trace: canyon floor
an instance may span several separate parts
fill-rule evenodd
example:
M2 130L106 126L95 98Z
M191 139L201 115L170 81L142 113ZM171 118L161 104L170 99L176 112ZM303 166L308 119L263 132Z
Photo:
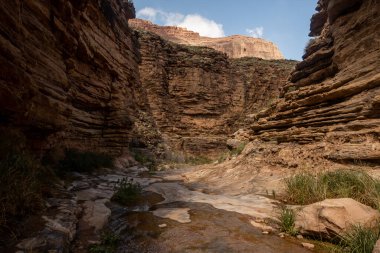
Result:
M68 192L63 198L49 199L50 207L43 217L46 225L32 236L18 244L18 248L23 250L48 247L63 250L70 246L72 252L88 252L89 247L100 242L102 235L106 232L112 235L117 235L120 241L116 252L266 252L310 252L301 245L309 240L286 236L278 230L278 218L281 207L280 201L276 200L275 191L263 194L259 191L248 193L242 189L239 194L235 188L221 190L207 184L207 180L198 181L194 175L198 175L205 169L216 166L216 164L207 164L202 166L180 165L170 165L166 170L151 172L144 166L136 166L120 169L104 169L90 175L75 173L74 178L67 186ZM130 205L120 205L111 200L116 184L124 178L129 178L143 187L142 197ZM264 184L260 177L255 181L260 189L273 187L273 181L280 181L284 174L280 173L273 175L273 180ZM313 252L328 252L319 243ZM225 179L219 177L220 183ZM226 166L230 166L227 160ZM72 240L69 246L68 241Z

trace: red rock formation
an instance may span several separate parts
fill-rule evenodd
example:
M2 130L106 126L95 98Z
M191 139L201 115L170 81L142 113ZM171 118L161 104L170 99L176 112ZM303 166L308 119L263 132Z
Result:
M176 43L195 46L206 46L227 54L230 58L252 57L256 57L264 59L282 59L285 58L274 43L258 38L254 38L245 36L237 35L221 38L215 38L203 37L196 33L183 28L172 26L159 26L154 24L149 21L138 19L132 19L128 22L133 29L150 31L157 34L165 39Z
M89 1L58 0L53 2L35 1L18 2L1 1L0 46L1 55L0 62L0 120L3 126L22 129L36 149L46 149L58 145L103 151L119 154L131 145L156 149L161 147L161 132L167 143L176 149L206 155L208 151L224 150L226 137L234 131L240 118L247 114L258 111L267 106L278 94L294 63L287 61L266 61L252 58L228 59L225 54L207 48L178 45L146 32L134 33L128 28L128 19L134 16L133 7L127 2L119 0Z
M106 150L113 153L120 153L123 148L128 146L132 139L137 139L146 145L156 145L159 138L154 129L149 107L145 99L146 95L140 84L138 68L139 53L136 49L136 42L132 35L127 22L128 18L134 17L134 8L130 3L118 0L104 1L76 1L72 0L42 1L11 1L1 0L0 5L0 120L2 125L21 129L25 132L36 148L43 149L59 144L96 150Z
M311 30L310 34L317 37L311 40L305 51L304 60L298 64L282 94L283 98L274 111L268 111L266 117L253 124L254 137L263 140L281 142L295 142L301 144L322 143L324 157L336 160L359 160L380 161L380 155L380 60L380 5L379 1L363 0L353 0L349 1L337 0L319 0L317 11L311 21Z
M205 47L193 47L176 44L166 41L158 36L148 32L139 31L139 41L142 60L140 67L140 72L142 84L147 91L149 101L154 117L161 132L166 136L166 140L177 150L203 155L214 152L219 152L226 149L227 136L237 130L239 119L269 106L278 97L280 90L294 65L294 61L275 60L271 61L254 58L228 59L226 55Z

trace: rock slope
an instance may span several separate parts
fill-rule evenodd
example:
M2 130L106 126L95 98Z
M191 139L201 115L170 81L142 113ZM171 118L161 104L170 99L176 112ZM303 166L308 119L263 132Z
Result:
M128 21L132 28L139 30L146 30L157 34L165 39L176 43L195 46L206 46L227 54L230 58L255 57L265 59L284 59L283 55L275 44L260 38L247 37L247 36L236 35L220 38L212 38L200 36L198 33L187 30L188 29L172 26L159 26L145 20L139 19L132 19Z

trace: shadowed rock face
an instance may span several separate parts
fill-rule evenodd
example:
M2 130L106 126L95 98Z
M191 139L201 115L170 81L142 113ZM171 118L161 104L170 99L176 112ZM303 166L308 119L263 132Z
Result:
M318 37L311 40L305 51L302 62L297 65L295 70L291 75L282 95L282 99L275 109L259 115L260 119L252 124L253 136L264 141L291 142L302 144L324 143L323 155L334 160L367 160L376 162L380 161L380 145L379 141L380 125L380 28L380 2L368 0L358 1L320 0L317 7L318 11L311 20L311 35ZM326 148L328 143L333 143L332 147Z
M165 142L174 149L197 154L213 153L225 149L225 140L234 131L248 113L257 112L271 104L279 95L281 89L295 62L280 60L267 61L256 58L229 59L226 55L213 49L174 44L148 32L134 32L128 26L128 19L135 17L133 5L121 0L87 1L81 2L65 0L60 0L49 3L42 1L28 1L21 3L1 0L0 53L0 121L3 126L22 129L36 150L44 150L58 145L118 154L132 146L159 150L159 143Z
M106 150L113 153L119 153L133 138L137 138L146 145L156 145L159 139L155 131L154 125L146 99L146 95L140 84L138 68L139 55L135 41L128 26L127 20L134 17L134 7L124 1L115 0L107 1L73 1L66 0L50 1L4 1L0 5L0 65L0 124L23 129L36 148L45 149L56 144L60 144L95 150Z
M275 60L271 61L253 58L230 59L224 54L209 48L188 46L171 43L152 33L139 30L138 35L142 60L140 66L140 73L142 85L146 90L155 121L160 130L174 149L200 155L225 150L227 137L236 130L246 115L258 112L275 102L290 72L295 65L296 61Z
M176 43L195 46L203 46L212 48L221 52L226 53L228 57L234 58L249 57L255 57L265 59L284 59L283 55L274 43L258 38L236 35L220 38L212 38L200 36L198 33L187 30L188 29L172 26L159 26L154 24L149 21L138 19L132 19L128 21L132 28L139 30L146 30L155 33L165 39Z

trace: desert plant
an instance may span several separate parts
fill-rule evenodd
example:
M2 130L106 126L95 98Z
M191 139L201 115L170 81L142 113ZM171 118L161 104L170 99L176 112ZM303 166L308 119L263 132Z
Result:
M343 249L344 252L357 253L372 253L374 247L380 235L379 228L369 229L359 225L354 226L347 232L341 237L341 241L340 245Z
M317 191L316 179L312 174L306 173L299 173L289 178L285 179L286 189L286 196L288 200L294 203L301 204L305 204L314 202L318 200Z
M112 167L113 163L113 159L109 156L105 154L85 151L85 152L80 151L75 149L67 149L65 152L65 157L59 162L57 170L59 174L65 173L73 171L80 172L91 172L97 169L104 167Z
M112 200L124 205L129 204L137 200L140 195L141 195L142 189L139 183L137 183L133 182L133 179L123 178L122 180L118 181L114 189L115 191L114 195L112 196Z
M286 196L289 201L298 204L307 204L323 200L327 198L343 198L345 197L352 198L362 203L370 206L374 208L380 208L380 181L373 178L363 171L349 170L338 170L317 174L315 175L307 173L299 173L285 180L286 188Z
M283 208L281 211L279 219L280 221L280 227L282 232L285 232L289 234L290 235L294 236L298 234L298 232L295 228L295 214L294 210L286 208Z
M96 245L91 245L89 249L89 252L92 253L112 253L116 252L120 239L119 235L116 234L111 232L104 232L101 236L101 243Z

